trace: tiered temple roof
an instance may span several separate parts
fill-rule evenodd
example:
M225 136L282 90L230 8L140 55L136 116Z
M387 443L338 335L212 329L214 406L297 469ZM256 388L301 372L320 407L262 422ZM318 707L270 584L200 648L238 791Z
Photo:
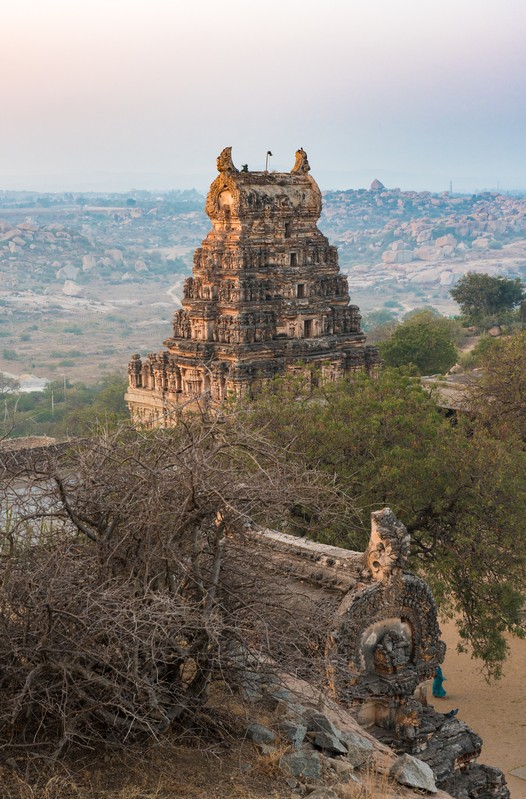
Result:
M322 379L334 380L352 371L374 371L378 363L377 349L365 345L358 306L350 304L347 278L339 272L337 250L316 227L321 211L321 193L310 173L307 154L299 149L291 173L237 171L231 159L231 148L225 148L216 161L219 174L210 187L205 207L213 227L194 255L193 275L185 281L182 308L174 313L173 336L164 342L166 349L143 360L134 354L129 365L129 387L126 398L135 422L150 425L170 424L174 410L206 399L218 404L229 395L238 397L258 389L266 380L280 373L301 368L319 371Z

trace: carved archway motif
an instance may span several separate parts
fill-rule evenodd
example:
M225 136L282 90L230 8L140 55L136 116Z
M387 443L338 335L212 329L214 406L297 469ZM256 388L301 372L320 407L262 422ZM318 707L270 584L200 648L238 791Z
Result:
M444 659L445 645L441 640L435 604L430 589L424 581L411 574L403 574L397 582L386 585L379 582L351 592L344 599L337 613L337 622L331 636L328 652L334 686L338 695L346 701L360 700L374 696L410 696L418 684L433 676L434 670Z

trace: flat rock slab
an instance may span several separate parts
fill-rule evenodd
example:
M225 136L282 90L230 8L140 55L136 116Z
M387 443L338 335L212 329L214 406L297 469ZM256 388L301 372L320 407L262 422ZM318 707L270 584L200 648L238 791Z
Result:
M315 746L330 753L340 755L347 755L347 747L336 737L326 732L317 732L315 735L314 742Z
M433 793L437 793L437 789L431 768L424 762L408 754L405 754L397 758L390 770L390 776L401 784L414 788L427 791Z
M319 754L316 752L307 750L307 751L302 750L286 754L281 757L279 764L282 769L289 772L294 777L319 778L321 775L321 763Z
M261 724L257 723L252 723L247 730L247 737L255 743L260 745L273 743L276 739L276 735L273 731Z
M526 780L526 765L521 767L520 767L509 772L510 775L517 777L521 779Z

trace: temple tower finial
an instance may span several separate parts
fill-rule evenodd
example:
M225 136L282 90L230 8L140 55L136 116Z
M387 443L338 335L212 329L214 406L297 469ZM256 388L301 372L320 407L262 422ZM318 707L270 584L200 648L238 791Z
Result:
M301 148L296 151L295 158L295 163L291 171L292 173L296 173L307 174L310 170L310 166L308 161L307 154L303 148Z
M216 160L216 164L217 168L220 173L227 173L238 172L238 170L233 163L232 158L232 147L225 147L222 151Z

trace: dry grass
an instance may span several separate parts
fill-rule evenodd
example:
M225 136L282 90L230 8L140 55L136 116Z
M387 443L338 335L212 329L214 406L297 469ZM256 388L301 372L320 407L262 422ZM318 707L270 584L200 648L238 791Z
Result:
M70 770L67 775L63 766L54 766L59 773L52 773L53 767L47 767L25 776L5 767L0 767L0 799L261 799L268 797L279 799L290 799L290 788L286 785L284 775L276 770L269 770L266 765L261 771L258 767L260 758L253 746L241 741L238 746L212 754L190 747L168 747L147 752L114 757L107 763L104 758L68 764Z

